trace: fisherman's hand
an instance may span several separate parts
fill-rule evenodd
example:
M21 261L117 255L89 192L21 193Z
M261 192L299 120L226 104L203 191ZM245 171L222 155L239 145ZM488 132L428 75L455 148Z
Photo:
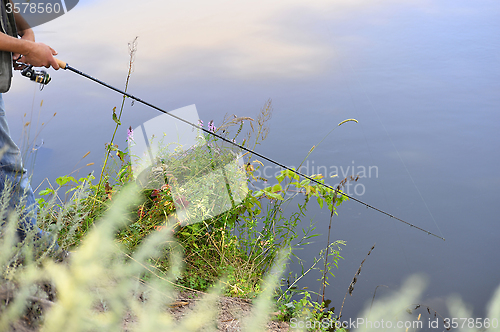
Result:
M18 59L18 63L19 62L34 65L32 66L39 67L43 66L47 68L52 67L56 70L60 68L53 56L58 54L55 50L48 46L42 43L33 42L29 42L29 47L27 52Z
M34 33L32 29L27 29L21 32L22 34L21 39L26 40L33 42L35 42L35 37ZM24 66L22 65L17 64L17 61L19 61L21 57L21 53L13 53L13 62L14 70L20 70L24 69Z

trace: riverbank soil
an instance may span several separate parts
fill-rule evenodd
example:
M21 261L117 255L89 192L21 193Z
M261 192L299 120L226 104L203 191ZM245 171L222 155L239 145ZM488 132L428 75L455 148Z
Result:
M54 291L49 285L42 285L41 289L44 294L42 297L32 297L25 313L19 320L10 326L9 332L39 332L40 326L44 312L57 303L57 296ZM231 332L242 331L242 323L246 317L250 315L252 308L251 300L231 297L221 297L218 302L218 308L217 331ZM193 311L203 295L198 292L190 291L185 291L178 294L176 300L171 303L165 310L171 314L173 318L179 322ZM10 304L15 302L14 294L16 293L12 284L4 283L0 288L0 294L3 310ZM267 324L267 331L274 331L278 332L289 331L289 324L285 322L272 321ZM126 314L123 320L123 332L133 331L136 322L136 317L130 314ZM95 308L96 312L102 312L106 310L103 304L98 304ZM142 295L138 298L143 300Z

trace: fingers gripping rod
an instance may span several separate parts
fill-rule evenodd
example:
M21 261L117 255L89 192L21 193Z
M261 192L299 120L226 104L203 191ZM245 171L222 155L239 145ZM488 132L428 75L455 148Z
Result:
M243 150L255 155L282 168L290 171L317 184L325 187L329 189L334 190L340 194L369 208L390 217L416 229L443 240L445 240L445 238L428 231L420 227L410 223L382 210L375 207L345 193L337 190L331 186L323 183L300 172L258 153L231 141L217 134L166 111L158 107L132 95L114 87L106 83L80 71L68 65L66 62L56 59L59 67L65 70L69 70L74 72L93 81L143 104L157 110L193 127L199 129L208 134L216 137Z

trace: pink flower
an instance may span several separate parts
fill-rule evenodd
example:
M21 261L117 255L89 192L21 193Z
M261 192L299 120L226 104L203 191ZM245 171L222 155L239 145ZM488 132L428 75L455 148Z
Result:
M214 125L213 121L212 119L209 123L209 129L211 132L215 132L216 128Z
M134 141L133 134L133 130L130 125L130 127L127 130L127 137L126 141L129 142Z

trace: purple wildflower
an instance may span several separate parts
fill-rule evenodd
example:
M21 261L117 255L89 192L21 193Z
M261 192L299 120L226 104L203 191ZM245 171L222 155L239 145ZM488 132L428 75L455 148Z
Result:
M199 127L203 127L203 121L202 120L198 120L198 123Z
M213 121L212 119L209 123L209 130L213 132L215 132L216 128L214 125Z
M127 130L127 137L126 141L129 142L134 141L133 134L133 130L130 125L130 127Z

